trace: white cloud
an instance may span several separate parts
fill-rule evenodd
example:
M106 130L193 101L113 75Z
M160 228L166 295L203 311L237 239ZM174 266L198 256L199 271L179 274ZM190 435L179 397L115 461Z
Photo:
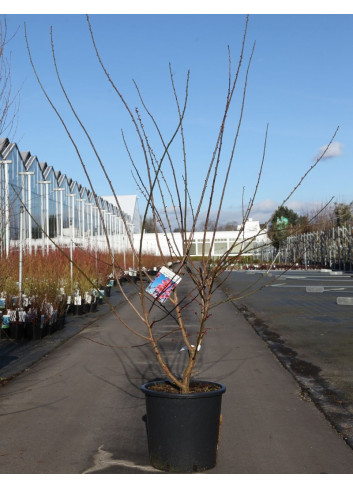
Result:
M333 142L328 148L328 145L327 145L320 147L317 153L313 159L313 161L317 160L318 158L322 157L322 159L326 159L342 155L343 153L343 144L339 142ZM325 152L324 156L321 155ZM327 149L326 153L325 151L326 149Z
M266 199L258 203L255 203L253 207L253 212L257 212L264 213L269 212L273 213L277 208L279 204L275 201L271 199Z
M271 199L266 199L254 205L250 216L255 220L261 221L259 222L264 223L269 220L277 209L281 203L275 201ZM313 212L317 212L324 207L325 203L321 202L313 201L310 202L297 200L291 200L285 204L285 206L301 215L302 214L312 214Z
M262 201L254 204L250 217L256 220L260 221L260 223L265 223L272 215L276 210L277 209L279 204L275 201L271 199L266 199Z
M263 224L270 220L273 214L278 208L281 203L269 198L255 203L250 214L250 218L258 221ZM315 201L310 201L292 200L284 204L285 206L301 215L311 215L318 212L323 208L326 203ZM242 221L242 211L240 206L233 205L222 211L220 219L220 225L222 225L233 222L237 222L239 225ZM177 224L172 208L168 208L168 212L172 228L177 227ZM206 212L201 212L198 222L198 225L204 221L206 217ZM211 211L209 220L214 221L216 217L216 211ZM188 224L190 227L191 215L189 212L189 220Z

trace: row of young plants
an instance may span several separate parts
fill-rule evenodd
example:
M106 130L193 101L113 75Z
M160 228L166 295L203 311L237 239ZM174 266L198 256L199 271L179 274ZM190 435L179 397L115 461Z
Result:
M112 258L108 253L100 252L91 252L77 248L73 250L72 258L73 266L68 258L70 254L68 250L67 256L58 250L52 250L46 254L24 254L22 261L22 284L20 288L19 279L20 256L18 250L12 250L7 258L4 256L0 258L0 339L23 340L40 339L64 327L66 314L79 315L96 311L99 303L103 304L103 295L110 296L112 287L118 278L121 282L129 279L132 268L132 259L130 254L126 254L123 261L121 256L117 254ZM112 275L113 263L126 263L127 272L121 268L118 277ZM155 265L156 257L146 256L146 264L150 266Z

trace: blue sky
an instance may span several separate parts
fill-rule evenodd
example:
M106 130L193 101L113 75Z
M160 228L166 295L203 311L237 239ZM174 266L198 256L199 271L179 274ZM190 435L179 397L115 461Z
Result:
M261 14L255 9L250 16L245 55L247 60L255 40L256 46L250 70L244 114L234 161L223 208L223 221L240 220L243 191L245 203L250 198L255 185L261 160L267 123L269 128L264 169L252 216L263 221L268 218L310 166L321 148L328 144L338 125L339 130L327 158L323 159L289 201L289 206L298 211L314 209L332 197L337 201L352 202L353 164L353 68L352 59L353 33L353 16L349 14ZM190 15L186 13L161 14L93 13L90 18L99 50L107 69L133 109L140 104L132 79L136 80L148 107L158 120L165 137L172 135L177 123L177 114L169 77L169 61L172 66L176 86L182 100L187 70L190 69L189 101L185 121L186 148L193 202L196 206L215 142L226 96L228 72L228 44L231 50L233 71L238 61L246 13L203 13ZM84 14L30 14L19 7L16 14L6 15L10 32L20 28L8 47L11 52L13 86L22 86L17 132L13 139L22 151L27 150L82 184L88 185L74 149L57 117L42 93L31 69L25 43L23 25L25 21L34 62L42 81L77 141L98 194L107 195L111 193L92 152L73 118L61 93L51 58L50 29L52 24L57 59L62 79L74 106L93 139L118 194L132 194L139 193L131 172L131 165L120 134L123 129L138 168L144 163L132 124L122 104L103 75L94 54ZM230 114L224 146L224 164L226 164L238 118L242 89L240 84ZM176 164L181 168L180 140L173 147ZM159 155L161 147L155 135L151 134L150 139ZM141 109L146 127L150 129L148 119Z

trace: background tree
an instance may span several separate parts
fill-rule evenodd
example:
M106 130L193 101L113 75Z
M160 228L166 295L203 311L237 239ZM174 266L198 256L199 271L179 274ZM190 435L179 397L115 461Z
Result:
M299 233L308 233L313 231L313 226L308 215L299 215L298 218L296 225L296 232Z
M208 232L209 231L214 231L215 229L215 222L211 220L208 220L207 222L204 220L197 225L197 231L204 231L206 228ZM219 229L219 226L217 226L217 229Z
M13 90L11 80L11 59L7 56L6 51L7 46L13 37L13 35L9 37L7 27L6 16L2 16L0 19L0 134L9 138L13 137L15 130L15 121L18 110L19 102L19 92L13 94Z
M156 231L154 225L154 221L152 217L148 217L150 218L146 218L144 226L144 232L146 233L150 233L159 232L161 231L160 227L156 222Z
M347 226L352 223L353 218L352 211L353 202L349 203L351 204L339 203L335 203L334 208L334 214L336 222L337 227Z
M282 241L286 239L293 231L294 227L298 224L299 216L296 212L292 210L285 206L280 206L271 217L269 230L268 235L271 240L274 247L278 250Z
M236 231L237 229L238 223L235 221L232 221L228 222L219 226L218 225L218 230L221 231Z
M217 230L220 231L236 231L237 229L238 223L235 221L231 221L223 224L218 224L217 226ZM207 231L215 231L216 225L215 221L209 220L208 219L207 226ZM205 227L206 221L201 221L197 228L198 231L204 231Z

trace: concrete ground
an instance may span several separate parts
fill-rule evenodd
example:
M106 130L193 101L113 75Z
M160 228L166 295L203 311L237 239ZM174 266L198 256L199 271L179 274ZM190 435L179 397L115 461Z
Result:
M143 340L124 329L104 305L93 320L90 315L80 319L79 331L61 344L59 339L41 360L23 369L23 363L17 365L22 372L0 389L0 474L80 474L84 473L127 474L158 474L148 463L144 397L139 388L144 382L161 376L161 371L154 365L152 353ZM223 421L217 467L206 473L218 474L351 474L353 470L353 451L306 394L290 372L280 363L267 344L255 331L244 315L231 303L224 303L214 310L209 323L209 330L202 349L197 374L198 378L221 382L227 387L222 406ZM179 344L168 337L162 347L169 353L174 369L180 371L184 362ZM118 310L122 317L139 330L139 325L128 306L122 303L120 293L115 289L112 296L112 303L120 303ZM4 369L15 368L15 362L9 362L0 372L0 377L4 377ZM72 318L65 328L66 333L78 324ZM226 297L220 288L215 298L221 302ZM161 327L161 332L171 330L167 320Z
M297 379L305 392L308 393L349 444L353 448L353 325L352 321L353 305L353 279L350 273L323 271L302 271L289 272L282 276L281 271L273 272L268 276L258 272L234 272L227 283L228 288L242 297L235 304L284 365ZM261 287L256 294L250 293L255 289ZM241 293L246 289L246 294Z

